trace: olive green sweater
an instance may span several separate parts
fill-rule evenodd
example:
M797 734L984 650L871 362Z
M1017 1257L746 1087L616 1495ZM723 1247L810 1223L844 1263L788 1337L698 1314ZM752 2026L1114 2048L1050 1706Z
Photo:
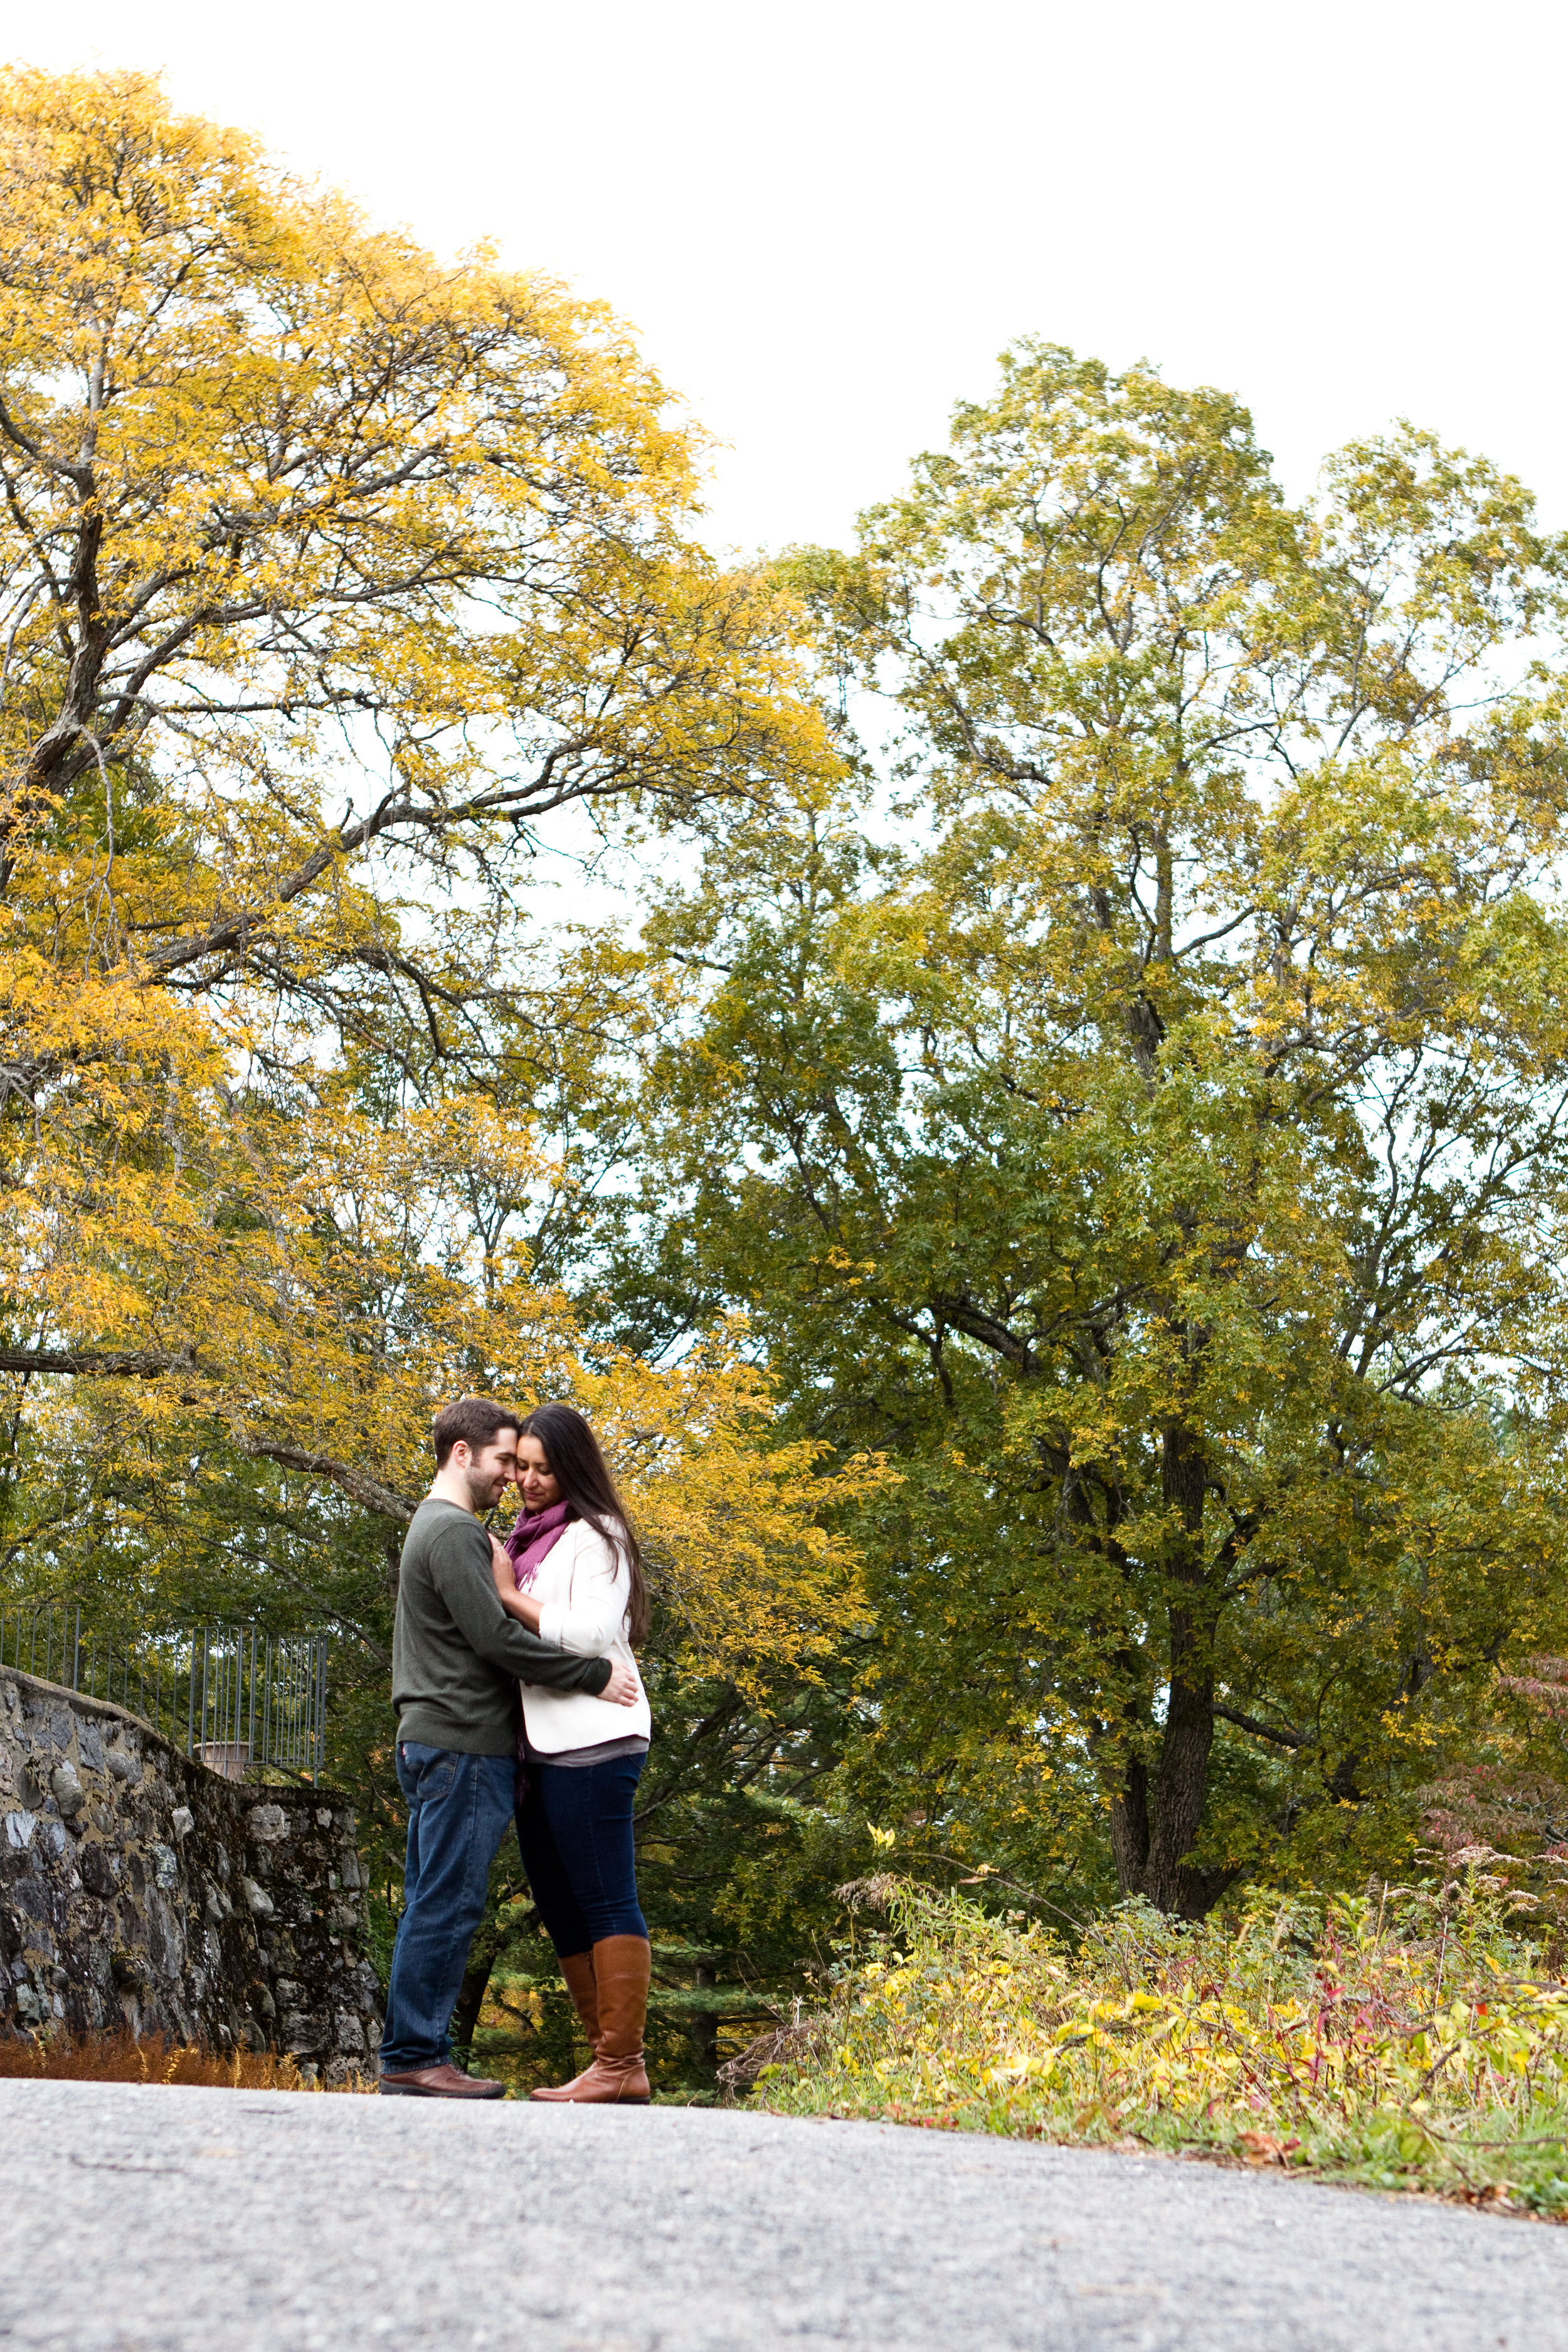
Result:
M570 1655L541 1640L503 1611L492 1579L489 1539L473 1515L449 1501L426 1498L415 1513L402 1552L394 1638L392 1700L399 1717L399 1738L443 1748L480 1755L509 1755L516 1742L519 1681L598 1694L610 1679L609 1660Z

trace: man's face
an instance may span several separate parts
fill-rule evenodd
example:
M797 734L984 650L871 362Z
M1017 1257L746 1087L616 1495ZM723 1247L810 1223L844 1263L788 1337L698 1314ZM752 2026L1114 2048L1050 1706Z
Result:
M518 1471L517 1455L518 1437L516 1430L500 1430L489 1444L474 1454L461 1443L453 1451L460 1455L459 1465L465 1475L472 1506L477 1513L492 1508L506 1486L516 1482Z

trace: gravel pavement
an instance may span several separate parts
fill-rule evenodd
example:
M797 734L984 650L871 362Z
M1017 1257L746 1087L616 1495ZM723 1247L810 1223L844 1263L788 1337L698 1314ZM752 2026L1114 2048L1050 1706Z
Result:
M0 2346L4 2352L806 2352L817 2346L877 2347L877 2352L1546 2352L1568 2345L1568 2229L1180 2162L890 2127L666 2108L633 2112L0 2080Z

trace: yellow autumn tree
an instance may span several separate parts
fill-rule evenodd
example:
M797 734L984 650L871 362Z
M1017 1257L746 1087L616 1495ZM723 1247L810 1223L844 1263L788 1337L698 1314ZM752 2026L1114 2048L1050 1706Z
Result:
M337 1541L345 1508L395 1534L424 1483L430 1412L455 1391L584 1394L626 1441L682 1622L710 1661L804 1651L847 1606L848 1560L819 1532L807 1455L769 1452L760 1385L726 1344L659 1373L624 1357L584 1361L569 1300L531 1265L527 1209L561 1179L542 1147L522 1036L552 1020L521 977L519 889L541 821L574 803L662 824L716 796L757 796L829 755L796 677L793 613L760 577L720 569L693 538L700 446L613 317L542 277L503 270L483 248L447 265L274 168L248 139L172 111L152 79L14 71L0 79L0 1368L8 1388L7 1533L24 1580L65 1572L63 1462L147 1538L136 1572L153 1573L180 1519L216 1539L193 1498L210 1459L268 1466L256 1542ZM738 1545L756 1571L742 1582L721 1569Z

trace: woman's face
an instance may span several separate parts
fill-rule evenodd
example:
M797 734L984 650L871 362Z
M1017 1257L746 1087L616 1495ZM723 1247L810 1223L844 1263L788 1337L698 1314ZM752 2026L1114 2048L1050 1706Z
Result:
M542 1511L561 1500L561 1487L552 1472L541 1442L535 1436L524 1435L518 1442L518 1483L525 1509L531 1514Z

